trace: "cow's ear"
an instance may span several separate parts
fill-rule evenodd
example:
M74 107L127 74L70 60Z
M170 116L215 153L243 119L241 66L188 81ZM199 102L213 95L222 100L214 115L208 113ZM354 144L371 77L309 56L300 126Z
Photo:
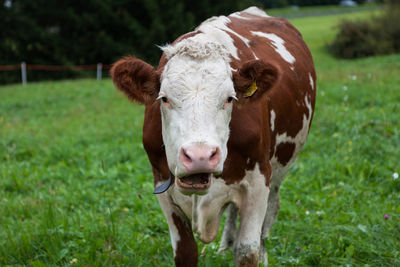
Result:
M144 105L152 104L158 96L160 85L160 76L152 66L145 62L134 57L126 57L116 62L111 69L110 72L112 79L116 87L123 92L132 101L136 101Z
M255 99L262 95L276 84L280 76L280 72L277 67L269 63L259 60L253 60L247 62L237 71L233 73L233 81L235 88L236 92L240 98Z

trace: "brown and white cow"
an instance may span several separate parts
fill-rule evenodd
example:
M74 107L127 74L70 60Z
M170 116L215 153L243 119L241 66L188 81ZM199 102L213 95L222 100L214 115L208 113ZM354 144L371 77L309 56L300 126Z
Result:
M316 76L311 55L300 34L290 23L283 19L270 17L258 8L252 7L228 16L213 17L205 21L194 31L179 37L173 44L162 47L163 53L157 69L136 58L130 57L118 61L111 70L112 78L117 88L124 92L130 99L146 105L143 132L143 143L152 166L157 196L169 226L171 241L177 266L197 266L198 253L193 231L201 242L209 243L214 240L218 232L219 221L226 208L228 213L219 251L231 248L234 252L236 266L257 266L259 261L267 265L267 256L263 242L276 218L279 208L279 190L283 177L294 162L306 140L313 115L316 91L315 84ZM240 215L240 226L237 230L237 219Z

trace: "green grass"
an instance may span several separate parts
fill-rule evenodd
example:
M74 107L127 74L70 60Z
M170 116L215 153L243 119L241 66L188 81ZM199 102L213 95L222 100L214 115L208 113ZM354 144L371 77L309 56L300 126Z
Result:
M382 5L374 3L370 3L366 4L360 5L353 7L345 7L337 5L316 6L294 7L289 7L269 9L266 10L267 14L272 16L279 17L291 18L313 16L317 16L338 14L358 12L363 11L380 9Z
M32 83L26 86L14 85L0 87L0 266L172 266L173 255L169 240L168 227L152 191L153 185L151 169L141 143L141 128L143 120L143 107L131 104L113 88L111 81L80 80L72 81ZM334 36L336 23L346 17L367 18L368 12L352 14L296 19L290 20L299 28L312 51L318 74L318 97L314 120L307 143L299 159L286 177L281 189L281 210L267 242L271 266L400 266L400 179L393 179L393 173L400 173L399 161L400 155L400 54L350 61L333 59L324 49L324 45ZM217 254L218 240L206 246L199 244L200 266L233 266L231 253L226 256ZM383 219L386 213L390 219Z

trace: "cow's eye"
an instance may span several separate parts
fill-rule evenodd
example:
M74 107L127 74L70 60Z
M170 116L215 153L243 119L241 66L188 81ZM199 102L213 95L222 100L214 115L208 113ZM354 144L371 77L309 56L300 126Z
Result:
M234 101L232 100L236 100L238 99L234 96L230 96L226 99L226 103L231 103Z
M223 106L223 108L225 108L229 106L230 106L233 101L233 100L237 100L238 99L234 96L229 96L226 100Z
M171 104L169 100L166 96L162 95L160 95L157 99L157 100L161 100L164 106L169 107L167 108L172 108Z

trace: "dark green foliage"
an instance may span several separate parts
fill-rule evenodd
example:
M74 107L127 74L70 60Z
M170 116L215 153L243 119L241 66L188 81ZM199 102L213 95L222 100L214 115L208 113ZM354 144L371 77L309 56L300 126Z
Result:
M24 61L31 64L48 64L62 65L95 64L99 62L109 64L124 55L132 54L156 65L161 54L158 46L172 41L180 35L193 29L202 21L211 16L230 13L258 3L254 0L232 0L215 3L210 0L203 1L177 0L138 0L134 1L124 0L92 0L84 1L70 0L51 1L43 0L13 0L11 6L7 7L4 0L0 0L0 65L18 64ZM28 79L33 80L51 78L66 78L77 74L73 72L28 72ZM20 71L0 72L0 83L16 82L20 80Z
M335 55L342 58L358 58L370 56L387 54L400 52L400 3L395 4L394 2L388 6L383 14L379 16L372 17L372 19L355 21L344 21L339 24L339 31L336 37L329 46L329 50Z

